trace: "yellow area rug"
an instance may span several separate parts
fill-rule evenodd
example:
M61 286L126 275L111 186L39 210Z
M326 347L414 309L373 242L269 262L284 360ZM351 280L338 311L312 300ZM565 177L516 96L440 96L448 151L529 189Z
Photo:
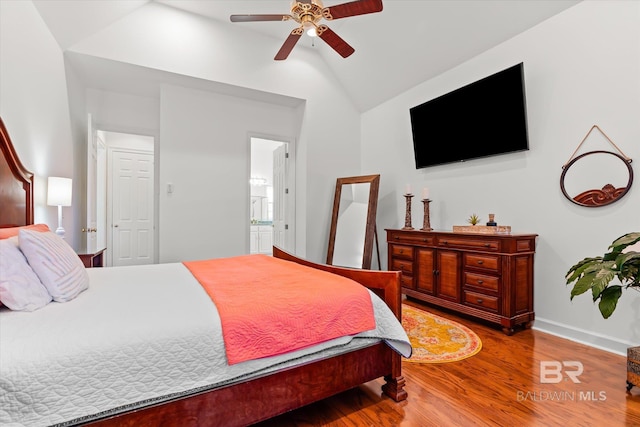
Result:
M482 347L482 342L476 334L464 325L417 308L403 304L402 309L402 324L410 340L413 350L411 358L402 360L417 363L441 363L458 361L472 356L478 353Z

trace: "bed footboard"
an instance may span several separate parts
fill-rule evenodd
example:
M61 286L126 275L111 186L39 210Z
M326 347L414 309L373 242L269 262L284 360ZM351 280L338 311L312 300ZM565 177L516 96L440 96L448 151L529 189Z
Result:
M401 297L400 272L394 271L379 271L354 269L315 263L298 257L274 246L273 251L274 257L290 261L343 276L355 280L375 293L385 302L400 321L402 320L401 309ZM384 394L396 401L401 401L407 398L407 393L404 389L405 380L401 373L401 356L390 350L390 374L384 374L385 384L382 388Z

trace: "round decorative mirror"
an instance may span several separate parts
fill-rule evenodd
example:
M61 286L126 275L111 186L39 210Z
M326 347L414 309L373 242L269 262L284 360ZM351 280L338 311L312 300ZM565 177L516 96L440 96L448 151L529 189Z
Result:
M619 154L607 151L590 151L576 157L563 166L563 170L560 179L560 184L562 192L567 199L576 204L587 207L598 207L611 204L623 197L630 190L633 180L633 170L631 166L631 159L626 158ZM620 161L623 165L621 168Z

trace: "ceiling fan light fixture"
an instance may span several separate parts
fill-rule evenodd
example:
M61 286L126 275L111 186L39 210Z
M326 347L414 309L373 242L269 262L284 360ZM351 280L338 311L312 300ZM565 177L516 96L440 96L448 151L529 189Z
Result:
M306 32L309 37L319 37L341 56L345 58L354 53L354 49L325 24L319 24L322 19L329 21L337 19L379 12L383 10L382 0L354 0L328 7L323 6L322 0L292 0L291 5L291 15L263 14L253 15L249 14L239 15L230 15L231 22L283 21L292 20L298 23L299 27L293 29L274 58L276 60L282 60L286 59L302 35Z

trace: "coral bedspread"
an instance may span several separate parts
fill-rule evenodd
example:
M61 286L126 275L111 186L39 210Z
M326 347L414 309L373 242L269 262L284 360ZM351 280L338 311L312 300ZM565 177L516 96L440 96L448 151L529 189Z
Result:
M349 279L287 261L264 255L247 255L237 257L187 262L183 263L200 283L217 306L221 321L228 362L232 364L254 359L281 354L323 342L337 337L356 334L376 328L371 298L366 288Z

